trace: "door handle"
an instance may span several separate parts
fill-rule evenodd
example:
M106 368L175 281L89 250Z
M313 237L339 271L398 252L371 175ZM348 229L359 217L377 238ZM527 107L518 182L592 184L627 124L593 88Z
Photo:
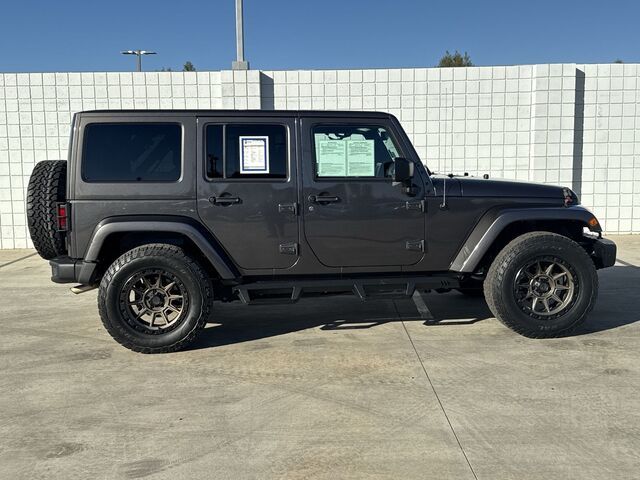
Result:
M218 197L213 196L209 198L210 203L214 205L225 206L241 203L241 199L238 197L232 197L228 196Z
M310 195L308 198L310 202L314 203L321 204L335 203L340 201L340 198L336 196L322 195Z

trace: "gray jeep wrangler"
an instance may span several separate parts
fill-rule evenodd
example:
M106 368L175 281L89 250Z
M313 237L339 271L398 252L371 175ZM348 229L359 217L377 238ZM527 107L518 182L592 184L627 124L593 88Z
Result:
M556 186L450 175L436 175L424 167L397 119L386 113L298 111L90 111L74 116L68 161L42 161L35 166L28 188L28 223L34 246L42 257L50 260L53 282L77 282L76 293L99 286L98 307L103 324L116 341L133 350L146 353L174 351L189 345L212 316L213 300L257 304L298 301L301 297L352 294L362 299L409 297L417 290L458 291L470 295L483 294L492 313L515 332L531 337L564 336L583 321L596 302L598 281L596 269L615 264L616 244L602 238L599 222L570 189Z

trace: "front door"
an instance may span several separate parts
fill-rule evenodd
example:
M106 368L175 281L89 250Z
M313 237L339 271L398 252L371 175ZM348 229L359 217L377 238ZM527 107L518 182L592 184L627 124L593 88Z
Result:
M302 120L303 162L303 201L304 233L307 241L319 261L325 265L335 267L366 267L407 266L419 262L424 254L425 215L423 211L424 186L420 176L416 174L411 195L403 185L393 183L394 158L404 156L390 123L376 119L369 122L322 118Z
M237 265L244 269L282 269L292 266L298 258L298 230L295 145L295 123L293 118L201 117L198 119L200 164L202 169L198 177L198 213L204 223Z

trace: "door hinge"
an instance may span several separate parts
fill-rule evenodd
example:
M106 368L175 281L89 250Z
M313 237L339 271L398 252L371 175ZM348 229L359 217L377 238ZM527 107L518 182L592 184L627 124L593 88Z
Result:
M413 202L407 201L405 202L405 206L406 210L420 210L421 212L425 212L425 201L424 199L417 202Z
M297 255L298 253L298 244L296 243L285 243L279 245L279 253L289 255Z
M412 251L417 251L424 252L424 240L416 240L412 241L407 241L406 244L406 249Z
M295 215L299 214L298 213L298 204L299 203L296 202L292 203L284 203L278 204L278 212L281 213L289 213Z

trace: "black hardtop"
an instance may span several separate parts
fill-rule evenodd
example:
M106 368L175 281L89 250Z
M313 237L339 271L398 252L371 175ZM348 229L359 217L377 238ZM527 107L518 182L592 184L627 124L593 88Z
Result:
M395 118L391 114L383 112L367 111L339 111L317 110L232 110L178 109L174 110L164 109L137 109L133 110L90 110L77 113L83 116L104 116L111 115L116 116L129 115L134 117L139 116L145 117L152 116L158 117L169 116L173 117L178 116L199 116L248 117L296 117L300 118L309 117L320 118L324 117L329 118L335 118L356 119L361 118L384 119Z

